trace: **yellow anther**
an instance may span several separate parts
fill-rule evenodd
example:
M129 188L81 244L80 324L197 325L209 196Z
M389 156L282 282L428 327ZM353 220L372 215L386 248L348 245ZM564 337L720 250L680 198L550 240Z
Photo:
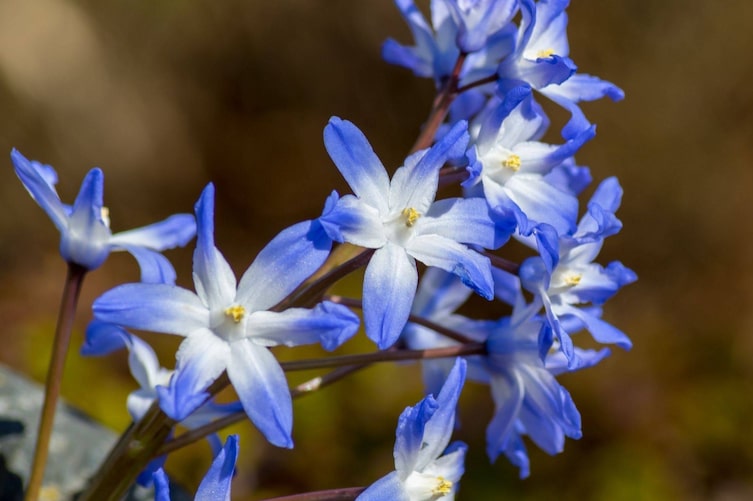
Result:
M406 226L411 227L414 225L421 215L416 209L410 207L402 210L402 214L405 218L405 222Z
M567 275L564 280L566 284L570 286L574 286L578 285L581 281L583 275L576 273L573 274Z
M547 58L555 54L555 51L551 48L549 48L544 50L540 50L537 54L537 58Z
M109 214L110 212L108 207L103 206L102 208L101 206L101 215L102 219L107 219L109 218Z
M515 154L510 154L506 159L501 162L503 167L507 168L515 172L519 171L521 164L521 158Z
M437 485L432 491L433 494L438 494L442 495L449 494L452 490L453 483L441 476L437 476Z
M239 323L243 318L246 312L245 308L240 305L234 305L224 310L225 315L232 318L235 323Z

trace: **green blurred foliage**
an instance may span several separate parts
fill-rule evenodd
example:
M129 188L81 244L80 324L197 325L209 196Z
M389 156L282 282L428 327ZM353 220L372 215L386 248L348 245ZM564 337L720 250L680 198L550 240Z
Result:
M622 233L607 242L600 262L620 259L641 277L606 306L606 317L629 334L636 345L631 353L617 352L599 367L562 378L582 413L584 439L567 443L564 453L553 458L531 448L532 477L524 482L503 458L491 466L484 454L483 431L492 413L487 387L470 385L462 400L460 437L471 445L461 499L705 499L753 499L753 363L753 232L748 218L753 187L753 116L752 1L578 0L569 8L571 53L580 69L622 85L628 97L623 103L587 103L585 112L598 126L598 136L579 153L578 162L591 167L595 180L617 174L625 189ZM410 34L390 1L344 0L100 1L0 1L0 152L17 146L25 155L52 164L60 173L59 193L70 201L87 169L98 164L106 173L106 200L116 230L145 224L174 212L190 211L203 185L211 179L217 186L217 243L237 271L242 272L262 245L284 226L318 215L330 190L348 190L324 151L321 132L331 114L350 119L362 128L389 169L397 168L412 143L432 102L433 85L380 61L379 46L388 35L407 42ZM368 484L391 469L394 428L400 411L422 396L417 365L378 365L295 403L294 451L273 449L247 423L232 428L243 435L234 498L254 499L309 490ZM42 381L65 269L57 255L57 234L21 187L8 164L0 172L0 315L4 328L2 361ZM127 256L116 255L87 279L63 389L66 399L115 429L126 427L125 395L134 388L124 354L91 361L77 355L92 299L115 284L137 279L137 268ZM170 460L167 469L192 490L209 464L208 447L200 442ZM191 248L170 252L182 285L190 287ZM170 367L177 339L146 334ZM310 348L276 351L285 359L315 356L320 352ZM369 351L373 345L361 338L345 345L342 353ZM357 280L337 292L358 296ZM313 373L291 375L294 383Z

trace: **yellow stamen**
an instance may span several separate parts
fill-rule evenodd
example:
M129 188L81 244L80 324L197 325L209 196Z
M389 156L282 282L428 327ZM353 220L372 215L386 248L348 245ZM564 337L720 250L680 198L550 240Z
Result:
M405 218L405 222L406 226L411 227L414 225L421 215L416 209L410 207L402 210L402 214Z
M437 476L437 485L432 491L433 494L439 494L443 495L448 494L451 492L453 484L452 481L450 481L441 476Z
M581 282L582 276L581 274L575 273L576 274L571 274L566 276L564 280L567 285L571 286L575 286L577 285Z
M542 50L537 53L537 58L547 58L555 54L555 51L551 48L547 48L549 49Z
M519 171L521 167L521 160L519 156L515 154L510 154L506 159L501 162L503 167L507 168L515 172Z
M245 308L240 305L234 305L224 310L225 315L232 318L235 323L239 323L243 318L246 312Z

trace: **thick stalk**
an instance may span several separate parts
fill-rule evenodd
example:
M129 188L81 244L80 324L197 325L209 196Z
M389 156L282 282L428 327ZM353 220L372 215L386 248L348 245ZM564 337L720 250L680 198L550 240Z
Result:
M56 408L59 397L66 356L67 354L80 291L87 269L73 263L69 263L58 317L50 363L47 374L44 400L38 429L36 445L30 478L26 493L26 501L34 501L38 499L42 483L49 450L49 444L52 433Z

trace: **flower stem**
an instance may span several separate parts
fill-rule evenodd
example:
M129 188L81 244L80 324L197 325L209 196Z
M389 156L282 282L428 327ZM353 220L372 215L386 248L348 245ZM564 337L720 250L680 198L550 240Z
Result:
M461 52L458 57L452 72L434 101L431 112L422 130L412 148L410 152L415 152L429 147L433 143L437 131L439 127L443 122L449 110L450 106L458 94L458 84L461 70L467 55Z
M66 356L68 351L74 319L83 280L88 270L80 265L69 263L55 334L53 349L47 375L44 401L40 418L36 445L30 478L26 493L26 501L34 501L38 499L42 483L49 450L49 444L52 433L56 408L59 397Z
M285 362L280 364L284 371L294 371L315 369L329 367L337 367L357 364L407 360L412 360L442 358L482 354L486 352L485 343L468 343L456 346L419 350L389 350L370 353L301 360Z
M342 488L312 492L273 498L268 498L262 501L352 501L366 489L363 487L352 487L350 488Z
M190 430L175 438L167 442L157 451L156 456L164 455L186 446L208 435L226 427L246 419L246 415L245 411L240 411L211 422L206 425ZM307 381L290 390L292 398L296 398L307 395L344 378L349 375L362 369L370 364L360 364L341 367L334 370L323 376L317 377Z

